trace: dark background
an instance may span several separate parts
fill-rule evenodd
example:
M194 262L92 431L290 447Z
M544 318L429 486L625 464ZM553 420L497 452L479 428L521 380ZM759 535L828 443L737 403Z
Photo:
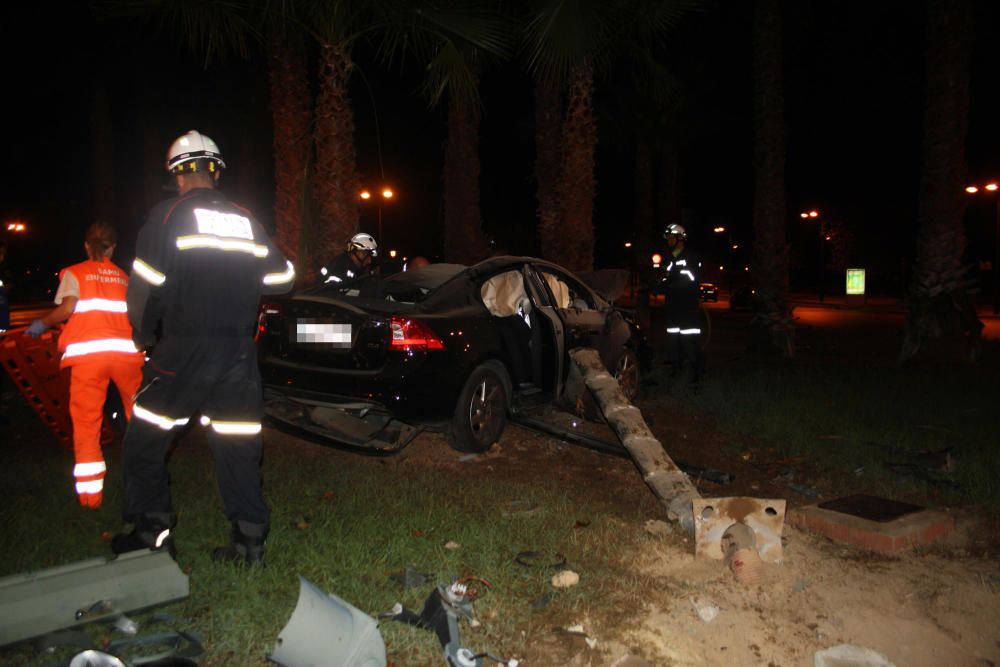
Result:
M230 196L253 209L266 227L273 228L273 158L266 67L259 49L246 60L206 63L145 23L96 21L85 2L65 6L8 6L1 11L6 151L0 183L0 218L27 222L28 233L11 237L10 263L17 269L41 272L53 288L57 268L82 259L82 234L93 217L96 196L111 197L121 238L117 260L126 266L146 212L158 198L166 197L164 173L154 168L175 136L195 127L216 140L228 161L223 186ZM804 0L785 5L786 175L793 288L810 286L816 275L819 244L816 225L798 220L798 211L813 208L849 234L848 262L869 268L869 290L898 294L915 239L923 100L923 10L921 2L844 2ZM701 251L724 262L727 243L710 229L725 224L744 250L750 247L753 199L752 2L720 2L707 12L685 20L667 45L671 68L684 85L680 127L683 217ZM440 255L441 174L445 121L443 108L431 110L419 95L419 72L414 68L385 72L362 44L355 53L359 71L351 83L359 168L366 184L390 183L398 196L383 208L384 246L434 257ZM533 99L529 78L512 65L483 75L482 169L481 190L483 224L499 247L514 253L537 253L533 168ZM999 110L995 69L1000 60L999 3L977 2L968 151L970 178L998 176ZM631 237L634 203L633 148L602 126L597 152L596 255L600 267L625 263L623 242ZM93 186L90 122L94 93L102 84L107 93L114 150L111 182ZM993 259L994 210L992 196L971 199L967 222L970 262ZM599 81L594 101L602 121L613 104L613 88ZM377 209L362 209L362 228L374 232Z

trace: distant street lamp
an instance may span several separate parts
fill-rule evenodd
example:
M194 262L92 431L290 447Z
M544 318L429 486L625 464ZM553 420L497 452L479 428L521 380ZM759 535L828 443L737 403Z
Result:
M727 235L727 239L729 262L730 267L735 266L735 251L739 245L732 243L732 233L730 229ZM723 266L720 266L720 271L723 271L726 275L728 291L731 298L734 288L733 270L726 272ZM723 226L716 226L712 231L717 234L722 234L727 232L727 228Z
M994 197L995 203L995 246L992 267L994 286L993 313L995 315L1000 314L1000 196ZM989 182L981 188L987 192L996 195L1000 189L1000 185L996 182ZM975 185L969 185L964 189L968 194L973 195L979 192L980 188Z
M818 296L820 303L824 302L824 277L825 272L824 261L824 241L830 241L830 235L825 232L822 220L820 220L818 229L819 245L819 273ZM800 213L800 218L808 220L811 219L818 219L820 216L820 212L815 209Z
M389 187L383 186L380 193L381 197L378 201L377 210L377 242L381 244L385 243L383 235L382 212L382 205L383 201L391 200L395 195L394 191ZM359 196L362 201L369 201L374 197L369 189L364 189L359 192Z

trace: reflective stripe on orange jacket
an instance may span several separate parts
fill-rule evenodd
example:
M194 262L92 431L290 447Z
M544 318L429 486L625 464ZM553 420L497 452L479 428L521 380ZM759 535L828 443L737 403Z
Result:
M76 307L59 339L59 349L63 354L60 367L66 367L88 360L94 359L99 355L114 355L115 359L128 363L143 364L143 356L136 348L132 340L132 330L126 312L126 298L128 283L128 275L110 260L98 261L88 260L64 269L60 274L61 280L66 271L72 272L78 283L80 292Z

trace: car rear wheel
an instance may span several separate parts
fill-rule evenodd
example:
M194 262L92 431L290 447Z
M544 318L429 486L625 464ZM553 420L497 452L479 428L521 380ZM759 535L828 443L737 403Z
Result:
M487 451L500 437L507 423L510 380L506 370L499 362L488 362L474 369L467 380L459 396L449 434L449 441L452 447L459 451L477 453Z

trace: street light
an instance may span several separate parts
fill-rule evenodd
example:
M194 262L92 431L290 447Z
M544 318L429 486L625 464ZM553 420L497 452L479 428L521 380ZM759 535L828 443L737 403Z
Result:
M378 243L384 243L382 219L382 202L390 200L396 195L390 187L383 186L380 192L381 198L378 202L377 211L377 227ZM362 201L369 201L374 197L369 189L364 189L359 192L359 196Z
M732 231L728 229L727 240L727 244L729 248L729 264L731 267L736 265L735 258L735 251L738 247L738 244L733 243L732 235ZM731 298L734 288L734 284L733 271L726 272L723 266L720 266L720 271L726 273L726 278L729 293ZM712 231L717 234L722 234L727 232L726 226L717 226Z
M824 230L823 222L820 219L818 228L819 246L819 272L818 295L820 303L824 302L824 277L825 272L824 261L824 241L829 241L831 237ZM818 219L820 215L819 211L814 209L800 213L800 218L808 220L811 219Z
M992 269L994 284L993 314L996 315L1000 314L1000 196L996 196L995 201L995 248ZM997 182L992 181L985 184L982 189L992 194L997 194L1000 187ZM971 195L979 192L980 188L975 185L970 185L965 188L966 193Z

